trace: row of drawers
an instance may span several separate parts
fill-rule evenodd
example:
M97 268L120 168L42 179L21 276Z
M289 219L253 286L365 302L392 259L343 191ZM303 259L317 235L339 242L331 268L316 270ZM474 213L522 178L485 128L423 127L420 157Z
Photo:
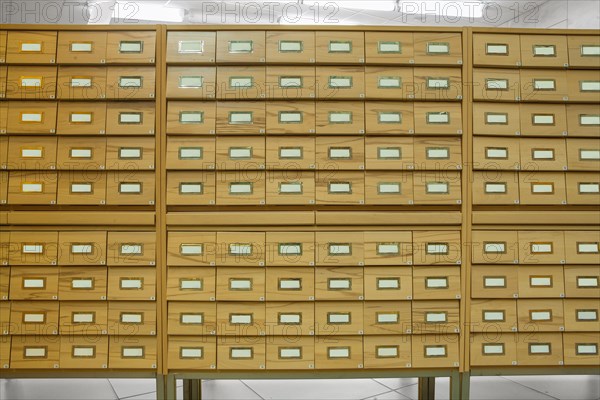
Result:
M490 170L487 171L475 171L473 177L473 204L480 205L565 205L570 204L587 205L596 205L600 198L600 172L536 172L535 170L518 172Z
M574 105L546 104L508 104L488 103L473 103L473 131L474 135L515 136L586 136L597 138L600 125L600 105Z
M600 70L591 71L573 70L568 71L544 70L518 70L473 68L473 96L475 100L513 102L549 101L558 102L597 102L598 94L600 90Z
M39 335L17 336L0 336L0 367L32 370L39 369L54 369L58 368L79 370L84 369L157 369L157 338L152 336L139 336L133 337L127 334L123 336L47 336Z
M597 36L563 35L543 35L491 33L473 33L473 64L479 66L528 67L552 67L563 68L570 67L599 68L598 57L600 53L600 41Z

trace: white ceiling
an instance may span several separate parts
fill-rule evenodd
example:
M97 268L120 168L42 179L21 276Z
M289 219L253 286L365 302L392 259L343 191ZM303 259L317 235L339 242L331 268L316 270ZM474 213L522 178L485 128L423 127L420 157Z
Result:
M365 0L223 0L130 0L89 0L85 1L71 0L0 0L0 23L57 24L124 24L146 23L217 24L353 25L428 26L479 26L496 27L594 29L600 29L600 0L538 0L526 1L504 0Z

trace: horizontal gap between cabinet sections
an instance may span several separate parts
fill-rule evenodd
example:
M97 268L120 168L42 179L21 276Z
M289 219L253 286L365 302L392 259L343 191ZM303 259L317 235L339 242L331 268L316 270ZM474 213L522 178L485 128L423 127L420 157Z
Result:
M6 212L6 224L13 225L59 225L63 226L74 225L78 226L85 225L118 226L154 226L156 218L155 212L116 211L75 211L71 209L68 211L10 211ZM3 222L1 216L0 221Z
M488 211L473 210L472 225L564 225L591 225L598 226L600 223L600 213L591 207L589 211L516 211L506 211L502 210Z

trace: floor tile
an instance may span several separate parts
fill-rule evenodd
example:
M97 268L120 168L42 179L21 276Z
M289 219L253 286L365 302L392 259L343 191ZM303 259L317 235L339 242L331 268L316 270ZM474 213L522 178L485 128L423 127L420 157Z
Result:
M364 400L408 400L409 398L396 391L391 391L383 393L363 399Z
M238 400L259 400L262 398L240 380L214 380L212 381L206 381L202 383L202 392L204 400L229 400L233 399ZM271 381L273 385L277 385L277 382Z
M373 380L393 390L412 385L417 383L417 378L377 378Z
M153 379L109 379L110 383L113 387L119 398L129 397L142 394L156 391L156 381Z
M600 398L600 376L554 376L550 377L534 376L508 376L504 378L538 391L560 399L579 400L596 400Z
M290 380L276 381L260 380L244 381L265 399L291 399L295 400L330 399L330 400L337 399L349 400L354 399L362 399L379 394L389 389L371 379L341 379L339 380Z
M155 400L157 399L156 394L156 392L150 392L152 393L147 393L135 396L124 398L120 400ZM181 387L177 387L177 399L183 399L183 388Z
M42 400L80 400L84 398L87 400L115 400L117 398L107 379L12 379L1 382L5 389L0 391L3 395L2 400L27 400L31 399Z

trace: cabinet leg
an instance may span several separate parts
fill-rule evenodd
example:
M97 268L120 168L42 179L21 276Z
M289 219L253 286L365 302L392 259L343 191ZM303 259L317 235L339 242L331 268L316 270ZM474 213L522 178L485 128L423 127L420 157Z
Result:
M166 376L158 374L156 378L156 388L157 400L166 400Z
M450 399L453 400L462 400L461 395L461 382L462 374L457 371L453 371L451 374L450 379Z
M419 400L435 400L435 377L422 377L418 379L418 396Z
M166 383L164 389L165 396L165 400L176 400L176 379L174 375L170 374L166 376Z
M461 378L461 399L466 400L470 399L470 373L466 372L463 372Z
M202 400L201 383L202 383L201 379L183 379L183 400Z

